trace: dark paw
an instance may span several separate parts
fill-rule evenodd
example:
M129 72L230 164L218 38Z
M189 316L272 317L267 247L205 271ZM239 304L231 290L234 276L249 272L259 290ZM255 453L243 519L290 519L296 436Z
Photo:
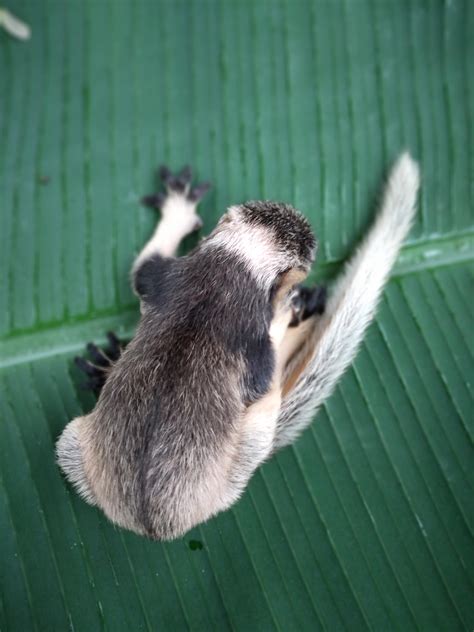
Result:
M323 314L325 309L327 294L327 288L324 286L315 286L311 288L299 286L296 294L292 301L293 316L289 326L292 327L298 326L302 322L315 314Z
M161 166L158 171L159 181L166 186L166 192L159 192L155 194L147 195L142 198L142 204L149 207L157 209L162 207L168 194L172 193L182 195L188 200L197 204L211 187L211 184L207 182L201 183L193 187L191 186L192 178L192 170L190 166L185 166L179 173L175 175L165 166Z
M87 377L87 381L80 385L85 389L93 391L96 396L98 396L107 379L108 375L110 369L120 356L124 346L113 332L107 332L108 345L102 349L93 343L87 343L87 349L90 359L77 356L73 359L76 365Z

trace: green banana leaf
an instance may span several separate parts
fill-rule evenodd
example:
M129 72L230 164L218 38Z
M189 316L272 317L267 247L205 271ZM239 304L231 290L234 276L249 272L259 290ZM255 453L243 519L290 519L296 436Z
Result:
M474 546L473 542L474 218L474 3L467 0L159 0L11 0L7 8L31 27L31 40L19 41L0 30L0 630L5 631L235 630L244 631L472 630L474 626ZM200 208L207 233L228 205L253 197L290 201L309 217L320 242L316 278L332 278L370 223L382 178L395 157L406 147L421 162L423 180L419 216L358 357L313 424L294 446L284 450L258 471L238 505L173 543L150 542L111 526L99 511L85 504L64 481L54 461L54 441L70 419L93 406L93 397L82 390L72 359L91 340L101 343L108 328L130 336L139 311L127 275L134 256L152 229L157 216L139 205L140 195L154 190L154 167L163 162L175 169L190 162L199 180L211 179L215 186Z

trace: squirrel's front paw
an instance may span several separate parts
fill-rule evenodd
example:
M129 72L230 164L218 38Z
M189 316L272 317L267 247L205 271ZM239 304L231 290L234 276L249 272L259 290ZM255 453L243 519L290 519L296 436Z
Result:
M179 222L187 232L192 232L202 227L202 221L196 211L197 206L199 202L211 186L208 182L198 184L193 187L191 186L192 178L192 171L189 166L185 166L178 174L174 175L166 166L161 166L158 172L160 181L165 185L166 191L159 192L155 194L148 195L142 198L142 203L147 206L156 209L160 209L162 214L163 218L169 218Z
M91 390L97 397L101 390L107 379L110 370L114 364L119 358L125 345L118 338L113 332L107 332L108 346L101 348L91 342L87 344L87 350L91 360L78 356L74 358L75 365L89 378L81 386L86 390Z
M292 308L293 316L289 326L292 327L298 326L302 322L315 314L323 314L325 310L327 291L326 287L317 285L311 288L305 287L300 285L292 300Z

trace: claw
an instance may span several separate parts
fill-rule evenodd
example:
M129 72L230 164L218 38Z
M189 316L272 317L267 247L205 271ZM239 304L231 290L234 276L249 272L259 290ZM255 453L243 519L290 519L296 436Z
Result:
M192 188L188 197L190 201L196 202L200 201L211 187L212 185L208 182L204 182L199 184Z
M170 183L173 178L172 172L171 172L169 168L163 165L160 167L158 172L160 180L166 185L170 184Z
M175 183L184 190L190 183L192 179L192 170L190 166L186 164L176 178Z
M116 334L112 331L108 331L106 334L108 340L110 345L115 348L117 348L115 347L121 348L121 344L119 339Z
M191 189L192 173L192 168L188 165L184 166L177 175L173 175L169 168L163 165L158 170L158 174L159 178L166 188L166 192L161 192L144 196L141 200L142 205L156 209L162 208L166 200L167 196L171 193L181 195L189 201L197 204L211 187L210 182L202 182ZM195 228L200 228L200 224Z
M160 167L160 176L167 189L179 193L183 193L188 190L192 177L192 169L187 165L176 175L173 175L167 167Z
M120 341L113 331L107 332L107 337L109 344L108 355L112 361L116 361L120 356L122 352L122 347Z
M312 289L306 288L303 289L307 290L305 298L305 307L303 317L304 320L315 314L323 314L325 310L327 294L327 288L324 286L316 286Z
M92 377L96 375L98 371L100 371L99 367L94 366L92 363L77 355L74 359L76 366L83 372Z
M325 309L327 290L325 286L315 286L312 288L308 288L303 286L299 286L298 292L292 300L292 304L293 316L288 326L293 327L297 326L302 322L315 314L323 314Z
M91 342L87 344L87 350L92 358L94 362L100 366L104 364L104 363L109 364L109 360L104 351L99 348L98 346Z
M158 209L162 207L166 197L166 193L160 192L158 193L145 196L141 199L141 203L145 206L155 209Z
M91 342L87 344L87 349L92 361L79 356L75 357L74 361L76 365L87 377L87 381L80 386L87 390L92 390L96 396L98 396L108 377L110 369L119 358L122 352L122 345L119 339L112 331L107 332L108 346L101 348Z

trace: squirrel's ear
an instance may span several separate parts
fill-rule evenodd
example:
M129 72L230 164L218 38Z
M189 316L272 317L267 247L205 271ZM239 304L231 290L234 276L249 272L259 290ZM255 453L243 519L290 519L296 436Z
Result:
M220 226L222 226L231 223L232 220L228 213L225 213L219 220L217 225Z

